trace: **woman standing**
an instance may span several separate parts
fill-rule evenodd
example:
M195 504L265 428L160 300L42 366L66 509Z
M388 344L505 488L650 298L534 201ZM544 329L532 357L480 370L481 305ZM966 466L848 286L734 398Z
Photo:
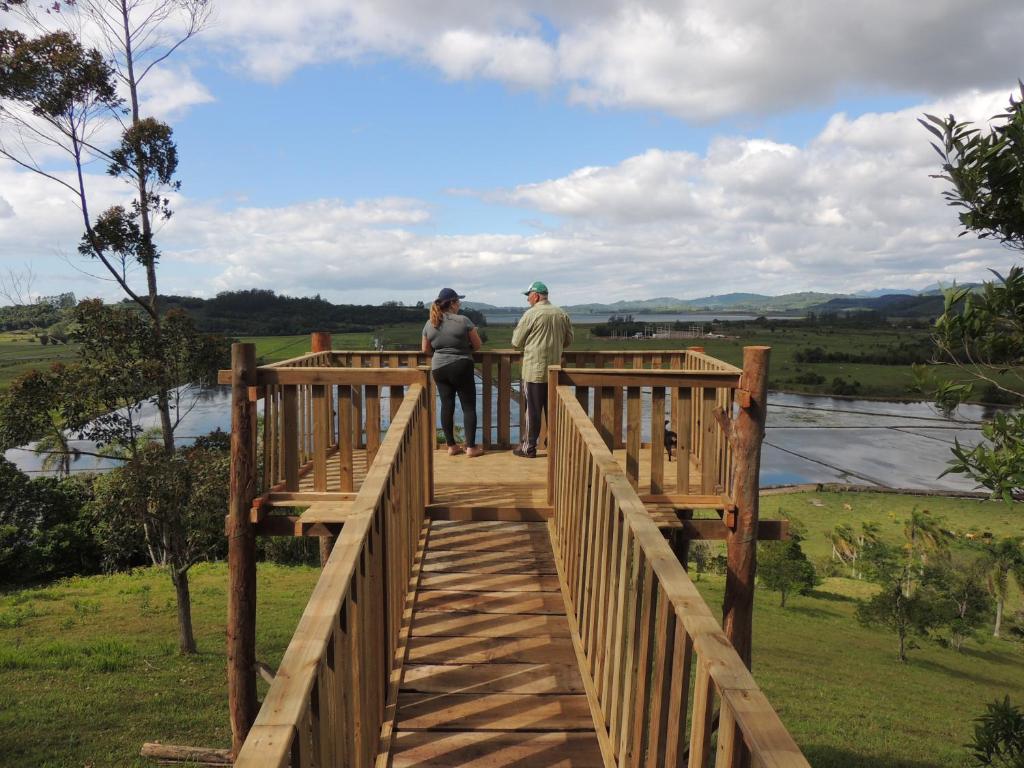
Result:
M472 353L480 349L482 340L470 318L458 314L462 296L450 288L443 288L430 308L430 317L423 330L422 352L432 355L432 374L441 399L441 422L450 457L462 453L463 449L457 444L454 434L454 411L456 394L462 406L466 443L465 454L470 457L480 456L484 450L476 445L476 391Z

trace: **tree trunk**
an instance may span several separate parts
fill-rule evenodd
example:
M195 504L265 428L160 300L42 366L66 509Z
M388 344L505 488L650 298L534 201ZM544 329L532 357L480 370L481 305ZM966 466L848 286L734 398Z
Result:
M1004 606L1004 601L1001 597L996 600L996 615L993 636L997 638L1000 637L1001 625Z
M787 592L785 588L780 591L780 607L785 609L786 602Z
M905 638L906 636L904 630L898 630L899 644L898 658L900 662L905 663L907 660L905 650Z
M187 570L180 570L172 564L171 569L172 581L175 587L177 606L179 633L179 651L183 654L195 654L197 650L193 632L191 612L190 595Z

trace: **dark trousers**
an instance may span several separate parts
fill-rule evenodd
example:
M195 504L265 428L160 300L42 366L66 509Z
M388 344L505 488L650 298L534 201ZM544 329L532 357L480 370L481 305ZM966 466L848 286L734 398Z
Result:
M527 420L528 432L525 443L525 450L530 453L535 453L541 429L542 418L547 410L547 382L525 382L527 406Z
M452 446L456 445L454 433L454 419L455 399L457 394L462 408L466 443L468 447L475 447L477 418L476 407L476 392L473 360L464 359L443 366L432 371L433 378L436 384L441 402L441 423L447 445Z

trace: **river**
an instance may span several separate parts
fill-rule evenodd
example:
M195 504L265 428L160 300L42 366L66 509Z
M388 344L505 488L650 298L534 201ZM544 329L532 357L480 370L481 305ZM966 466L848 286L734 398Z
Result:
M959 476L938 477L946 467L954 439L971 446L980 439L979 421L991 416L991 409L975 405L962 405L952 417L946 417L929 404L846 399L772 392L769 396L769 415L760 477L762 485L825 482L843 482L901 488L958 490L976 490L973 483ZM203 390L193 408L183 419L179 432L182 444L217 428L230 429L230 395L228 387L216 387ZM26 472L41 475L42 458L30 446L8 450L5 457ZM83 455L72 464L74 472L95 471L114 466L117 462ZM145 406L140 416L146 427L159 425L155 408ZM644 403L644 440L649 439L649 400ZM86 451L94 451L96 446L86 441L73 440L72 445ZM518 429L513 425L513 440L518 440ZM518 424L518 414L513 412L512 425ZM385 419L390 408L382 404Z
M612 314L621 316L630 315L635 322L640 322L656 324L679 322L706 323L714 320L731 321L751 321L760 316L752 313L702 312L682 313L604 313L600 314L569 312L570 318L574 324L585 325L605 323ZM485 312L488 325L516 325L522 313L498 312ZM793 315L769 315L766 320L792 320L803 318Z

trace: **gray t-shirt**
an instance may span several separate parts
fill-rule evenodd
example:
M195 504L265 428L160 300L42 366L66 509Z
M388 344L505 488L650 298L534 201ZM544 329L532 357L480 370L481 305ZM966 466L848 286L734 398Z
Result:
M428 339L434 351L432 359L432 369L437 369L462 359L472 359L472 348L469 338L469 332L476 327L467 316L449 313L445 313L439 327L435 328L428 320L423 329L423 336Z

